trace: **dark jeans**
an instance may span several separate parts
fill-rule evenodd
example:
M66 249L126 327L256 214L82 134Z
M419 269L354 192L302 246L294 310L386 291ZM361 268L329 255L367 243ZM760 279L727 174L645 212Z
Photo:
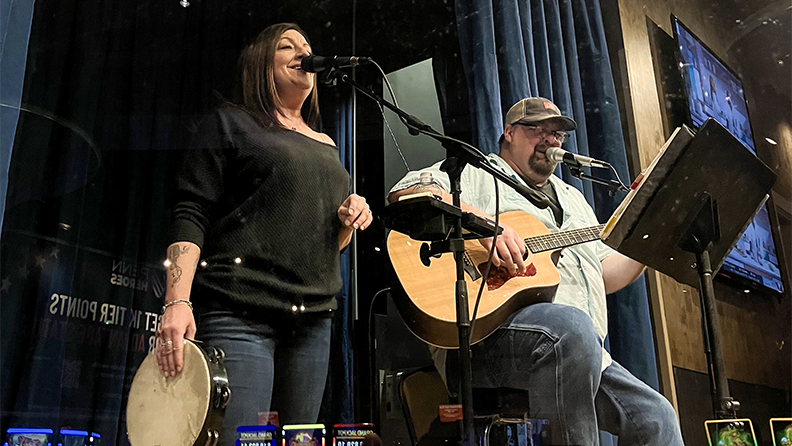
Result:
M234 446L236 438L236 428L241 425L258 425L258 412L278 411L280 424L316 423L324 391L328 369L332 318L330 313L314 314L269 314L266 321L250 318L247 314L228 311L209 311L198 314L196 338L209 346L222 349L225 353L225 364L232 393L225 415L224 428L219 441L219 446Z
M615 361L603 371L601 370L602 350L600 339L595 331L590 317L576 308L558 304L535 304L519 311L491 336L473 347L473 375L474 387L487 388L506 387L528 391L531 417L549 420L554 444L567 445L599 445L599 429L619 436L619 445L683 445L681 433L677 417L670 403L660 394L636 378Z

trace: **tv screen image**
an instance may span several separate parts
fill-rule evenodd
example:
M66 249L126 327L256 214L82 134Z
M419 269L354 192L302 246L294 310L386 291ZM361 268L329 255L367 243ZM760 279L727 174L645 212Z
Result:
M738 241L735 247L724 262L722 269L726 272L747 276L751 280L780 293L783 292L783 285L769 218L767 206L763 206Z
M756 153L755 146L747 109L747 104L741 80L696 36L676 18L672 16L673 29L678 47L679 65L688 100L690 119L689 124L696 128L700 127L709 117L715 119L753 153ZM721 275L746 281L761 289L783 294L784 289L767 206L764 205L738 241L734 249L730 252L721 269Z
M689 31L677 20L673 20L681 57L680 63L687 92L691 121L694 127L699 127L710 117L714 118L755 154L755 148L751 128L748 118L747 105L741 80L716 57Z

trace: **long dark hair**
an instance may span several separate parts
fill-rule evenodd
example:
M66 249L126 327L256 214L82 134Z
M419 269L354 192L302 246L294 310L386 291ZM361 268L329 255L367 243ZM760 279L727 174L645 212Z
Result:
M277 46L283 33L289 30L294 30L302 34L305 39L310 42L305 32L297 25L293 23L280 23L268 27L259 34L255 41L245 48L240 57L242 97L244 108L255 117L264 128L282 127L277 118L277 112L281 104L280 98L275 86L273 61ZM313 87L308 99L303 105L302 114L307 124L315 131L319 116L319 111L316 79L314 75Z

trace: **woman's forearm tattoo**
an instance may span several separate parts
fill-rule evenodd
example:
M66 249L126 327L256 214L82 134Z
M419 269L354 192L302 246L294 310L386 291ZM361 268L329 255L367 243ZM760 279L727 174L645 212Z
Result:
M180 281L182 274L182 268L178 265L177 260L180 255L189 252L189 246L180 247L177 245L173 245L169 248L168 255L168 259L170 263L169 268L171 273L172 281L172 288Z

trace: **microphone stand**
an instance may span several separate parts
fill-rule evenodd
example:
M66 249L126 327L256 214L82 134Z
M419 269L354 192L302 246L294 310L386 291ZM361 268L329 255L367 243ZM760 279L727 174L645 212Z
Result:
M548 199L537 192L521 184L490 165L483 153L469 144L441 134L428 125L382 98L368 88L362 86L340 70L330 69L320 77L322 81L328 83L338 78L366 96L397 114L408 128L412 135L424 134L437 140L446 150L447 156L440 169L448 173L451 182L451 193L454 205L459 209L461 202L461 174L466 164L482 169L514 189L536 206L543 209L549 205ZM474 426L472 382L472 363L470 347L470 331L471 327L466 283L464 279L464 243L461 218L456 218L451 235L443 241L442 252L452 252L456 263L456 283L455 292L461 373L460 391L463 410L463 445L470 446L477 444Z
M630 189L617 180L612 179L608 180L592 176L583 172L581 167L583 166L564 163L562 164L567 167L574 178L585 179L594 183L603 185L607 187L609 196L614 197L617 191L629 192ZM607 165L612 168L610 164Z

